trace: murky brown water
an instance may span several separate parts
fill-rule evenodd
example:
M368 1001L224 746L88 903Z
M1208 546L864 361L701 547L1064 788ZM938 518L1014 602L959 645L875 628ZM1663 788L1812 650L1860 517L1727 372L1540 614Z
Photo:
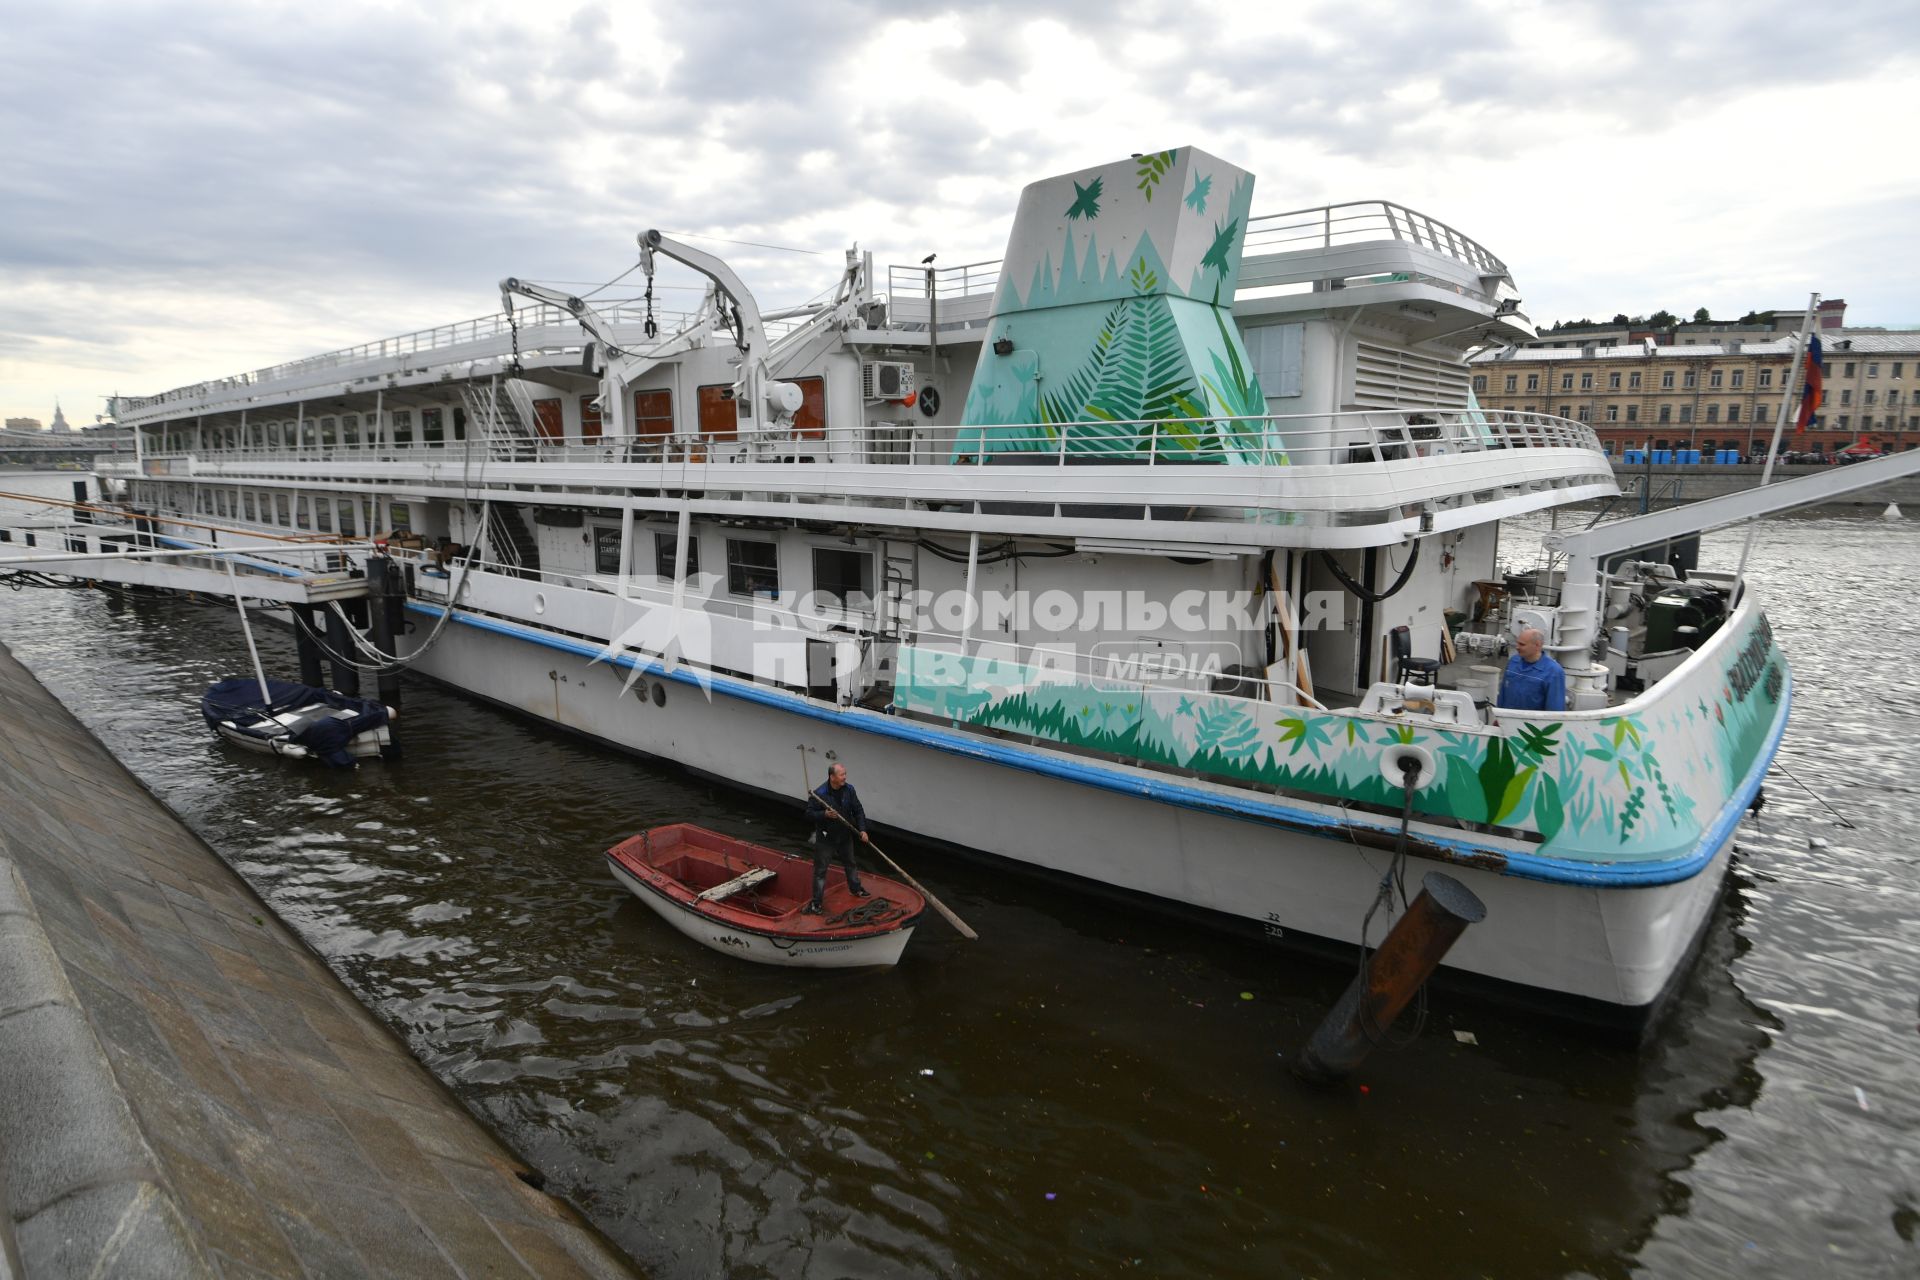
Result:
M793 813L539 727L422 682L407 687L407 760L338 774L240 754L211 740L196 711L200 689L246 664L230 608L72 592L0 593L0 637L261 892L430 1065L651 1273L662 1276L1216 1276L1913 1275L1920 1272L1920 882L1911 816L1920 779L1920 647L1910 633L1920 525L1830 514L1782 522L1762 538L1754 565L1796 669L1796 709L1782 761L1860 826L1847 831L1786 777L1771 779L1765 816L1742 829L1733 886L1673 1018L1642 1051L1607 1047L1439 992L1413 1046L1374 1057L1350 1086L1325 1095L1295 1088L1283 1064L1351 974L912 848L892 850L981 932L970 945L930 918L893 972L792 974L727 961L671 933L602 871L602 849L644 825L685 818L797 851L803 832ZM294 671L290 640L267 630L268 667Z

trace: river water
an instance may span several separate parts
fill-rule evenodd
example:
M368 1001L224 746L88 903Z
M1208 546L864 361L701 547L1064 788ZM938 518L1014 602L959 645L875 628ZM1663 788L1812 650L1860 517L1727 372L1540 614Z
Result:
M1327 1093L1296 1088L1284 1066L1352 973L899 844L892 851L981 933L965 943L930 915L896 970L833 975L783 972L726 960L674 934L609 879L600 852L641 827L685 818L797 852L805 833L794 812L542 727L420 681L406 688L406 759L340 773L242 754L211 739L196 709L204 685L247 668L231 607L47 589L0 593L0 638L269 901L452 1089L654 1276L1914 1276L1920 1272L1920 863L1912 836L1920 767L1920 649L1911 632L1920 525L1853 511L1779 520L1760 536L1753 572L1796 673L1794 718L1780 760L1853 827L1776 771L1763 814L1741 828L1731 886L1673 1014L1641 1049L1608 1045L1440 990L1410 1047L1374 1055L1349 1084ZM286 633L259 627L269 672L297 670ZM1738 536L1709 537L1707 559L1731 561Z

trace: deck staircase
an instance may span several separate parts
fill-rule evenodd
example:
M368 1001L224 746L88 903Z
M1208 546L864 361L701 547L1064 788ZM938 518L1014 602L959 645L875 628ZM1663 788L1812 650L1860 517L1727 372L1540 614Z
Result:
M495 378L485 382L469 381L462 384L462 394L469 422L475 425L480 438L487 443L491 456L500 460L530 460L535 457L535 436L503 379Z
M490 558L506 570L524 577L540 578L541 568L537 542L520 507L497 502L488 506L487 537Z

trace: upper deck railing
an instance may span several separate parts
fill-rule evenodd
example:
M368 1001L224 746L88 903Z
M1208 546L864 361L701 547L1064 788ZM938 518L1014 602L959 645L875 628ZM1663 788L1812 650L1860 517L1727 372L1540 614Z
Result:
M149 474L172 473L172 461L287 463L432 460L471 451L474 457L539 464L821 464L939 467L1188 467L1199 465L1254 467L1342 466L1424 460L1508 450L1577 449L1604 460L1596 433L1584 423L1536 412L1439 409L1376 410L1268 417L1084 422L1014 427L874 423L801 432L659 434L632 436L483 437L437 442L397 441L375 436L337 443L293 445L270 440L188 451L147 453ZM131 464L105 468L111 474L132 474Z
M1369 200L1322 206L1253 217L1249 220L1244 243L1244 260L1387 241L1416 246L1461 263L1478 276L1507 276L1507 265L1479 243L1438 219L1389 201ZM999 284L1003 261L993 260L944 267L890 265L886 281L895 309L914 322L925 322L928 296L939 306L955 308L948 313L957 318L972 314L959 308L964 303L990 297ZM1242 288L1259 287L1259 280L1243 279Z
M1330 205L1250 218L1243 251L1246 257L1321 249L1388 240L1414 245L1460 262L1483 276L1508 275L1506 265L1482 246L1449 225L1404 206L1387 201L1371 200Z
M1330 205L1254 217L1247 223L1245 260L1385 241L1413 245L1459 262L1480 276L1507 275L1506 265L1477 242L1437 219L1388 201L1371 200ZM518 307L511 317L501 312L365 343L149 396L115 397L110 405L114 414L131 414L170 403L202 401L217 394L386 359L433 353L508 337L514 323L524 330L550 326L575 327L575 318L559 307L537 304ZM936 268L914 265L890 265L886 283L894 324L925 328L930 298L934 308L950 308L943 319L958 323L983 320L1001 276L1002 261L993 260ZM641 326L647 316L639 307L612 305L595 309L602 321L612 326ZM695 313L655 313L654 319L667 334L694 321ZM771 338L784 332L781 321L766 324ZM1243 282L1243 288L1261 287L1256 273ZM938 314L932 322L946 327Z

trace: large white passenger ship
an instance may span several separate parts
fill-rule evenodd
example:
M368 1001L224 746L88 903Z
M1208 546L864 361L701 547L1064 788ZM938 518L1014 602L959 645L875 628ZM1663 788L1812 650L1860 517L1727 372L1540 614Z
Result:
M1732 837L1785 728L1790 677L1761 610L1725 577L1636 562L1557 581L1502 582L1495 571L1501 519L1617 492L1592 430L1571 420L1477 409L1463 357L1479 345L1532 335L1505 263L1436 219L1381 200L1255 216L1252 175L1190 147L1135 157L1027 186L1001 263L874 270L854 251L831 302L768 316L723 261L652 232L640 236L642 266L676 258L712 281L702 307L667 323L508 280L503 313L112 405L117 422L138 428L139 456L100 465L142 533L178 546L244 546L250 574L307 572L313 541L356 568L379 540L405 568L411 625L396 643L417 671L502 705L760 792L794 797L835 758L849 764L876 823L1301 941L1354 945L1401 831L1403 757L1417 761L1408 846L1415 866L1444 866L1488 906L1446 964L1613 1022L1643 1023L1682 972L1724 878ZM1498 635L1538 624L1570 678L1566 712L1509 712L1488 707ZM364 658L371 642L347 635L338 612L332 645Z

